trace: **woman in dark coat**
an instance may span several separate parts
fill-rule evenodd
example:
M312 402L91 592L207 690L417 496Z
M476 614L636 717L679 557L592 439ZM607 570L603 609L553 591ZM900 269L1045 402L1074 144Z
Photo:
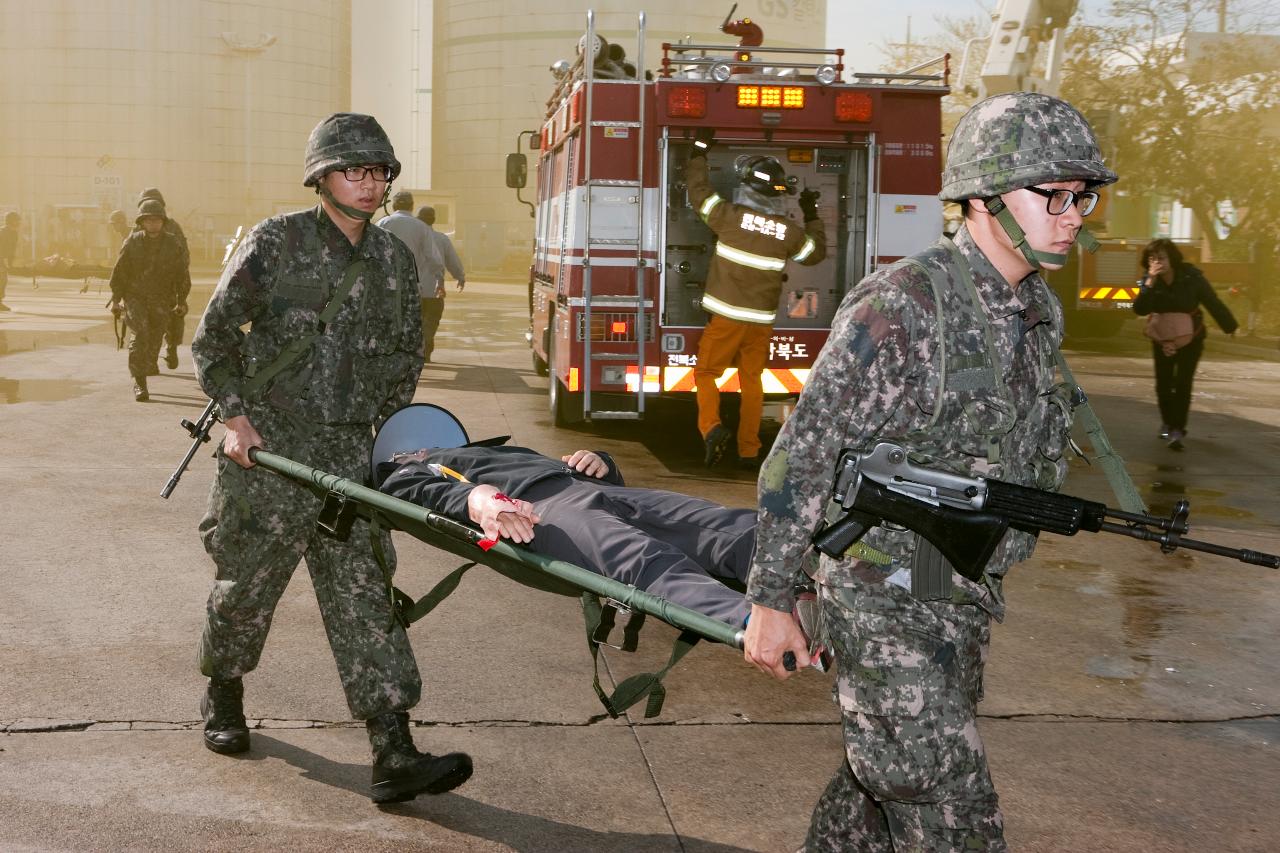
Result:
M1218 297L1202 272L1192 264L1185 262L1177 246L1169 239L1155 239L1143 249L1141 264L1146 273L1134 305L1136 315L1185 313L1191 315L1192 339L1172 352L1170 347L1153 340L1152 345L1157 398L1162 420L1161 437L1167 440L1171 449L1181 450L1186 431L1194 375L1203 350L1206 331L1201 308L1207 309L1221 329L1230 336L1239 326L1230 311Z

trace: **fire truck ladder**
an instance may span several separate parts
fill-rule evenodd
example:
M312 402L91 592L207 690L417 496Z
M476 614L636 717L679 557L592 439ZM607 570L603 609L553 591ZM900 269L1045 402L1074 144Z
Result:
M644 254L645 83L644 76L645 12L638 13L638 42L635 64L637 71L637 121L595 121L593 113L595 51L599 48L596 36L594 10L587 10L586 50L591 52L584 60L585 115L583 120L584 134L584 215L585 241L583 259L583 295L582 326L584 349L582 380L583 416L589 420L640 420L645 412L645 353L649 327L645 299L645 276L647 264ZM635 317L633 327L636 353L592 352L592 248L615 248L635 243L635 293L633 297L613 295L607 297L607 304L613 308L630 303L635 305ZM594 128L607 126L631 128L637 137L637 181L598 180L593 177L592 140ZM592 231L592 211L593 189L599 186L636 188L636 238L595 238ZM636 369L636 406L634 410L592 410L592 388L595 363L603 361L633 361Z

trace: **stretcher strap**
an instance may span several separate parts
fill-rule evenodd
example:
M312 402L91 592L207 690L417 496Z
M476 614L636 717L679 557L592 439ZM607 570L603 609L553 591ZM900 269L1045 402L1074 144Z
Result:
M430 613L446 598L456 590L464 574L478 563L468 562L457 568L440 581L425 595L416 601L406 593L393 587L397 619L407 628Z
M625 679L617 685L612 694L606 694L599 680L599 654L600 640L597 632L604 617L604 608L597 596L589 592L584 592L581 597L584 614L587 640L593 661L593 688L610 717L616 718L643 698L648 697L644 717L649 718L658 716L661 712L666 693L662 680L670 669L691 650L701 638L698 634L685 630L677 637L667 664L657 672L636 674Z

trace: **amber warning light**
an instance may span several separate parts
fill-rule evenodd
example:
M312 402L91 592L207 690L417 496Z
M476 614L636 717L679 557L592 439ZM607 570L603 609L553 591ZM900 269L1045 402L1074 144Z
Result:
M611 321L611 333L615 335L623 335L627 333L628 329L628 324L624 321Z
M803 87L790 87L747 85L738 85L737 90L737 104L738 108L791 109L802 109L805 105L805 91Z

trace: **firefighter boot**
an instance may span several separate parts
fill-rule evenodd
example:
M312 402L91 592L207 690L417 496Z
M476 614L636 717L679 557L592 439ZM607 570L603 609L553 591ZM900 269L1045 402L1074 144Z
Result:
M464 753L450 753L439 757L418 751L411 737L407 712L390 712L367 720L366 724L374 758L370 796L374 803L392 803L408 801L423 793L438 794L454 789L469 779L473 770L471 758Z
M165 364L168 369L175 370L178 366L178 355L176 345L168 345L165 357Z
M248 751L250 744L250 737L243 711L243 685L240 678L223 679L211 678L201 702L201 712L205 721L204 740L207 748L221 754L234 754Z
M721 424L716 424L705 437L704 442L705 450L704 461L705 467L712 468L720 464L732 439L732 434Z
M146 375L141 376L135 376L133 389L134 397L137 402L147 402L149 398Z

